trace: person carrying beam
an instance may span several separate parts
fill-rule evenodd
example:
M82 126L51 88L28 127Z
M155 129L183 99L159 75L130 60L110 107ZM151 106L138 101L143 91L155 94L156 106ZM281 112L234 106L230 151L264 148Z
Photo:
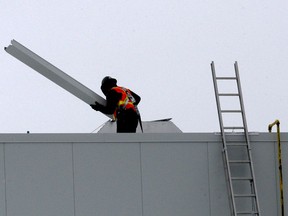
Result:
M107 76L103 78L101 85L101 89L103 93L106 97L106 104L105 106L97 102L90 105L94 110L99 111L105 114L113 114L113 120L115 120L117 125L117 133L135 133L138 125L139 120L142 131L143 132L141 120L139 112L137 106L141 99L139 95L128 89L123 87L117 86L117 79Z

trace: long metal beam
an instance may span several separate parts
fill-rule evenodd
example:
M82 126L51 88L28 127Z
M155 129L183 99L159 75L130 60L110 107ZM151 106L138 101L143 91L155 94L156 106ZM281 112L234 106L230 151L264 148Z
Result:
M10 46L4 48L6 52L10 54L25 64L38 72L50 80L63 88L72 94L88 104L94 104L96 100L100 104L106 105L106 101L100 96L76 80L59 69L33 52L15 40L12 40ZM112 118L112 115L106 115L110 118Z

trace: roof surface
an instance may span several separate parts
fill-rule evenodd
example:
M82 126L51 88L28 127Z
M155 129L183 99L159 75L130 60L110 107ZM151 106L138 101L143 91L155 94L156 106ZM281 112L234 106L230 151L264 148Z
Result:
M172 121L171 123L171 118L166 119L151 121L144 121L142 122L143 128L144 133L182 133L182 132ZM104 125L98 132L99 133L116 133L116 122L110 121L109 119ZM141 129L138 123L137 133L141 133Z

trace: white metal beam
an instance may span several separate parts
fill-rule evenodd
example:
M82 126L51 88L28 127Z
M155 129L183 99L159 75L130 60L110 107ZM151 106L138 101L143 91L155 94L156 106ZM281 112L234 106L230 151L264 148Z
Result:
M5 47L5 51L13 56L28 66L32 68L44 76L63 88L72 94L88 104L94 104L96 100L100 104L106 105L106 101L100 96L79 82L62 71L36 54L15 40L12 40L10 45L7 47ZM112 115L106 115L110 118L112 118Z

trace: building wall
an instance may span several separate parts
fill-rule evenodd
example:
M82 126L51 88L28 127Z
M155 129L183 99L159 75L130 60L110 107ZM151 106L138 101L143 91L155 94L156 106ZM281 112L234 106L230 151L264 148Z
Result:
M177 134L13 134L1 134L0 139L0 216L13 216L17 215L26 216L78 215L133 216L185 216L198 215L221 216L230 215L222 156L222 146L220 134L211 133L181 133ZM261 211L263 216L280 215L279 180L278 175L277 144L276 133L250 134ZM283 159L283 169L286 215L288 212L288 198L287 194L288 178L288 146L288 133L281 134ZM242 139L242 135L230 135L229 139L238 141Z

